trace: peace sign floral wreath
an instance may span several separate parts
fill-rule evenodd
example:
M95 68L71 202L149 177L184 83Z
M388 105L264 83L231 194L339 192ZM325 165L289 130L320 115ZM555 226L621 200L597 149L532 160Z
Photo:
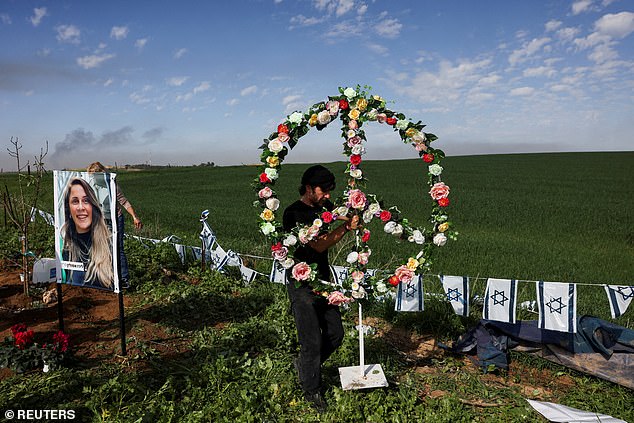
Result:
M273 258L286 269L292 269L290 273L297 285L305 281L320 282L319 291L333 304L340 304L367 297L372 292L383 296L389 289L388 284L395 287L402 283L410 283L416 275L424 273L430 269L433 250L446 244L448 239L455 240L457 235L445 211L449 204L449 187L441 181L443 152L430 146L431 142L437 139L435 135L423 132L424 125L419 121L415 123L407 119L404 115L387 109L385 100L376 95L370 95L357 84L356 88L339 88L340 95L328 97L327 101L315 104L304 113L295 111L265 140L262 146L260 174L254 184L259 199L253 204L261 209L259 227L270 243ZM342 121L343 153L348 157L347 174L347 186L342 196L335 201L335 207L332 212L325 210L311 225L298 227L289 232L284 232L282 225L275 217L281 204L273 188L285 156L311 128L323 129L338 117ZM396 206L387 207L374 195L364 192L366 179L361 168L366 139L363 124L372 121L392 126L404 143L412 144L427 166L429 193L432 204L430 218L431 228L413 227ZM371 235L369 229L356 229L356 241L346 259L349 266L348 276L340 288L316 279L316 266L294 260L294 252L299 243L306 244L322 233L340 216L351 217L357 214L366 225L376 218L383 222L385 232L416 245L419 249L418 253L405 259L386 279L368 275L368 264L371 250L367 244Z

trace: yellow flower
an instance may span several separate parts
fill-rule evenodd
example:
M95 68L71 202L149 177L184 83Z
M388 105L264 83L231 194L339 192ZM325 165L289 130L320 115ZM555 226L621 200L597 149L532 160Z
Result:
M353 120L357 120L358 119L360 115L360 111L358 109L354 108L352 109L351 109L349 113L349 117Z
M308 122L311 127L316 125L318 121L318 115L316 114L312 114L310 117Z
M361 112L365 111L368 105L368 101L364 98L359 98L356 103L356 108L360 110Z
M279 164L279 157L277 156L268 156L266 159L266 161L270 167L277 167Z
M418 132L419 131L415 128L409 127L405 132L406 137L411 138L417 134Z
M265 209L264 209L260 216L263 220L267 221L271 221L275 219L273 211L267 208Z
M418 260L414 258L410 257L408 260L406 267L410 270L414 271L419 265L420 264Z
M446 221L438 226L438 231L441 232L445 232L449 227L449 225Z
M383 98L381 96L377 95L373 95L373 99L377 101L383 101Z

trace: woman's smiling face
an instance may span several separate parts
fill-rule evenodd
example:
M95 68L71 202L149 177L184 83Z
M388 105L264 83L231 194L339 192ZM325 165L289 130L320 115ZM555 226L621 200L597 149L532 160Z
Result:
M84 189L81 185L77 184L71 186L69 198L69 204L72 218L75 224L77 233L86 233L91 230L92 218L92 206Z

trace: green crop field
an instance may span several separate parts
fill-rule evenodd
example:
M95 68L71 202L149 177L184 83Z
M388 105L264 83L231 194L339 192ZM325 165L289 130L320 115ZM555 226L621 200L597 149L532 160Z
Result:
M535 299L535 280L579 283L579 314L590 314L611 321L607 299L601 284L634 284L634 152L607 153L556 153L447 157L443 162L443 180L451 187L449 215L460 238L435 251L433 273L472 276L474 293L482 295L487 277L520 279L520 301ZM192 342L191 353L170 363L147 352L141 356L153 367L148 373L121 371L117 364L92 370L69 370L52 374L68 385L63 391L70 399L60 404L76 404L99 421L143 421L144 414L154 421L308 421L318 421L306 408L294 409L296 389L289 358L295 348L294 329L282 288L265 282L239 288L244 302L236 305L230 281L218 275L204 275L201 285L174 284L165 286L152 282L160 274L134 243L127 243L133 274L140 279L136 293L142 303L160 303L161 324ZM200 212L209 208L209 222L222 248L248 255L247 265L268 274L270 249L258 228L260 209L252 206L256 197L251 185L259 173L257 166L179 167L138 171L118 171L117 181L146 225L139 235L157 239L176 234L185 244L199 246ZM409 365L385 343L372 338L367 345L369 360L383 363L391 383L390 389L348 393L333 387L327 395L333 407L323 421L543 421L522 402L523 395L507 377L505 386L492 385L479 376L462 372L459 360L445 358L424 363L436 371L425 376L409 371ZM424 225L429 213L425 163L415 160L364 161L367 189L389 205L396 205L414 224ZM516 357L526 369L538 368L554 379L564 374L574 380L574 389L559 391L553 387L552 401L634 420L632 391L539 360ZM479 318L477 308L469 320L460 320L432 301L424 313L397 316L379 307L369 311L413 332L431 333L439 339L450 340ZM31 392L50 393L56 383L48 376L0 381L0 410L24 402L33 406ZM374 223L370 267L388 268L414 251L408 243L396 243ZM284 206L296 199L298 182L306 164L285 164L275 187ZM333 360L339 364L354 365L356 342L352 335ZM174 324L193 308L200 314L201 328ZM40 208L52 213L52 182L49 174ZM331 252L334 264L342 264L349 246L344 243ZM1 245L8 256L18 245L5 231ZM329 165L343 187L345 163L337 162ZM614 322L634 329L633 309ZM437 279L430 275L425 282L426 291L442 292ZM15 187L15 175L0 174L0 186ZM437 398L418 398L422 391L450 392ZM498 406L464 405L468 399L478 398ZM537 315L523 310L518 317L533 320ZM229 321L225 329L206 324L210 322ZM346 315L347 330L354 324L354 315ZM38 222L35 230L48 234ZM41 253L51 253L52 242ZM134 233L128 220L127 233ZM336 375L328 383L336 385Z

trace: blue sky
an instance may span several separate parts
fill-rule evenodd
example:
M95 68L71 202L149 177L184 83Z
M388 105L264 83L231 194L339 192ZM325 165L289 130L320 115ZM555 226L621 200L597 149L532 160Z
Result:
M338 93L338 87L367 85L390 102L390 108L416 121L421 120L440 138L435 144L449 155L565 151L632 151L634 127L634 2L623 0L535 1L482 0L444 1L320 0L148 1L0 0L0 138L7 148L11 137L20 139L24 160L32 157L48 141L47 168L82 167L95 160L108 163L196 164L209 161L221 165L258 163L259 145L287 115ZM333 125L322 132L311 131L287 157L290 162L325 162L343 160L339 130ZM367 126L367 159L416 158L415 152L384 126ZM12 171L16 166L3 147L0 167Z

